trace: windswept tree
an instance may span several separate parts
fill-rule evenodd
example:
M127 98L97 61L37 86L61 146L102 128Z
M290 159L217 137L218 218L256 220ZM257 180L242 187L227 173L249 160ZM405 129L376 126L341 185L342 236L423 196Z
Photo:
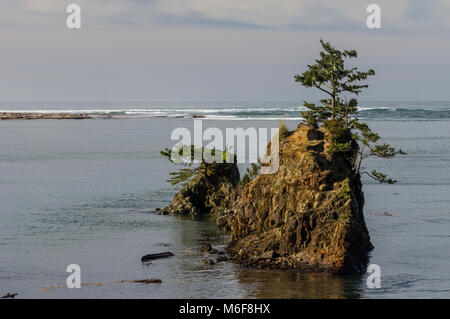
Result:
M327 119L344 119L348 122L349 115L357 113L357 103L356 99L345 100L343 94L348 93L358 95L363 89L369 86L360 82L365 80L370 76L375 75L375 71L371 69L366 72L360 72L356 67L345 69L345 59L356 58L358 53L354 50L348 50L340 51L331 46L330 42L324 42L321 38L320 42L324 51L320 51L320 58L316 60L316 64L308 65L308 70L300 74L295 75L295 81L300 83L306 87L314 87L327 94L328 98L321 100L322 106L317 106L313 103L304 102L304 106L310 110L303 112L303 115L308 122L313 125L317 125Z
M215 161L206 161L202 155L202 159L200 163L196 163L195 158L196 152L204 155L206 149L203 147L200 149L195 149L194 145L191 145L184 148L182 147L178 149L178 157L190 158L190 160L174 162L172 154L173 150L166 148L159 153L171 162L185 166L176 171L169 173L170 177L167 181L173 186L179 185L183 187L188 186L192 179L197 176L205 176L205 177L217 175L226 175L231 172L233 167L229 162L229 157L234 158L232 165L236 162L236 157L228 152L214 149L208 150L211 156L217 156L222 158L219 164ZM208 183L209 178L205 178L202 182ZM186 151L191 154L182 154Z
M358 103L354 97L348 97L357 95L369 86L365 82L369 76L375 75L375 71L371 69L365 72L358 71L358 67L346 68L345 59L357 58L357 53L354 49L341 51L333 47L329 42L324 42L321 38L320 42L323 49L320 53L320 58L315 60L315 64L309 65L307 70L301 74L294 75L295 81L306 87L316 88L326 94L326 98L320 101L321 105L304 101L304 107L308 110L301 112L307 123L315 127L323 126L332 133L332 152L346 152L356 149L356 155L352 159L355 174L365 174L382 183L396 183L385 175L375 170L368 172L362 169L362 162L369 157L391 158L398 154L406 154L401 150L397 150L388 144L379 144L380 136L371 130L367 124L360 122L356 116Z

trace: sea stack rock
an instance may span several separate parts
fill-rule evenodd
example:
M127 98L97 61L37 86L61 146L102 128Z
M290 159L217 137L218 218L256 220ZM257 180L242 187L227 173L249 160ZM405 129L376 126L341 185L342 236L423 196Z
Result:
M363 215L364 198L360 177L354 174L350 159L355 155L355 151L350 151L345 154L330 152L331 143L330 132L324 129L315 129L306 125L300 125L296 130L280 140L280 164L277 173L270 175L259 175L244 188L234 208L234 213L231 222L232 240L227 248L232 260L247 266L262 268L293 269L308 271L325 271L335 273L356 273L365 271L368 258L368 252L373 249Z
M189 184L181 189L174 197L172 203L160 212L162 214L185 215L197 216L207 214L215 214L222 213L226 208L231 206L236 197L236 187L240 178L238 167L235 163L223 163L217 164L209 165L207 169L203 169L191 180ZM203 162L201 165L205 165Z

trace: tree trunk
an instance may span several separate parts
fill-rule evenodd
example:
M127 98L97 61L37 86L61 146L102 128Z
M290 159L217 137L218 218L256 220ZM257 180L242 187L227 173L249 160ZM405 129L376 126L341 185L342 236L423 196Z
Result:
M335 94L333 89L332 99L331 103L332 102L331 106L332 110L332 118L334 121L335 117L335 103L336 99Z

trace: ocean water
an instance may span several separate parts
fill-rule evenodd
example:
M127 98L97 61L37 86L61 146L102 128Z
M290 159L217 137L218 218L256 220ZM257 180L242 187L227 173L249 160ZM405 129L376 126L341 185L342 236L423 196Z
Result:
M219 263L210 267L200 262L209 256L197 251L197 247L206 242L223 249L230 235L218 229L211 219L190 219L156 215L152 210L169 204L176 190L164 181L176 167L159 156L159 150L175 143L169 139L172 130L179 127L193 128L193 115L204 116L203 127L277 127L281 117L289 128L295 128L300 121L298 104L293 102L149 103L1 103L0 111L43 111L86 112L97 115L91 120L72 120L0 121L0 295L17 292L19 298L307 298L450 298L450 128L450 102L381 102L361 103L360 114L385 140L409 154L389 160L370 160L366 166L381 170L399 182L394 185L382 185L364 179L366 221L374 246L370 262L381 266L381 289L368 289L365 275L345 277L321 275L308 275L290 271L265 271L248 269L229 263ZM63 288L68 275L65 271L68 264L80 264L82 282L90 284L80 289ZM171 250L176 256L153 261L149 266L139 262L142 255ZM149 285L118 281L147 279L160 278L162 283ZM114 119L101 119L105 115L113 115Z
M94 116L113 116L119 118L191 118L196 116L208 119L227 120L276 120L280 119L301 120L300 111L304 110L302 103L296 102L124 102L120 103L100 102L96 103L70 102L54 103L0 103L0 112L23 112L54 113L58 112L67 113L85 113ZM364 102L359 105L359 117L365 119L384 119L389 120L412 119L436 120L443 119L450 119L450 102Z

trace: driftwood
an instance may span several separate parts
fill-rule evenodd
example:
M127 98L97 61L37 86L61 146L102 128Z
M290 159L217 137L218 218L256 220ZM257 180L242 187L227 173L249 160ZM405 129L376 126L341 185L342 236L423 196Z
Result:
M141 258L141 262L145 262L156 259L170 257L175 255L171 252L161 252L163 253L150 254L146 255Z
M142 283L147 284L154 283L158 283L158 284L162 283L162 280L160 279L146 279L142 280L122 280L118 282L121 283Z

